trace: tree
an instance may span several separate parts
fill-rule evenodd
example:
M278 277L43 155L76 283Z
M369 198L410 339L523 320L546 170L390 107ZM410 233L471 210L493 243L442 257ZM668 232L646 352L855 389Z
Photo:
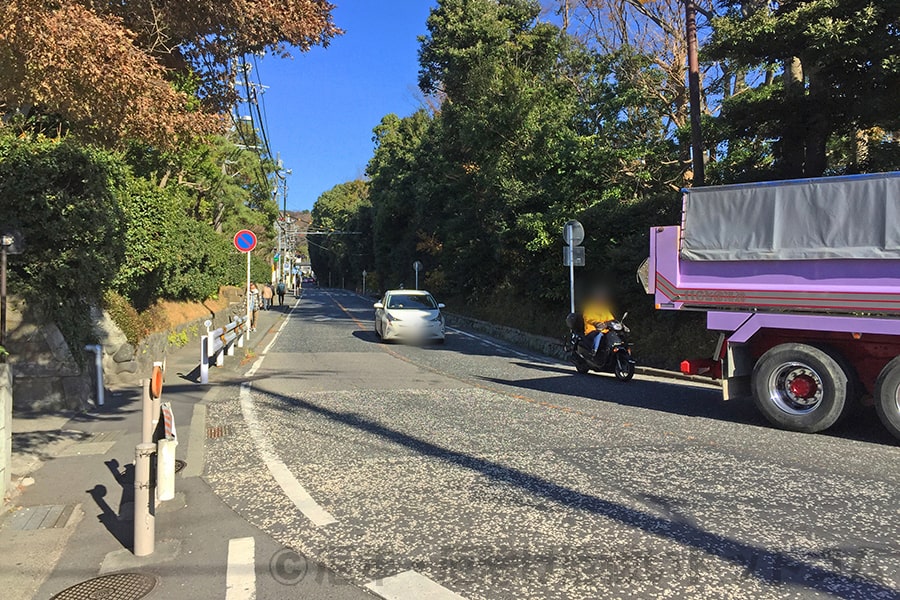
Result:
M311 215L314 229L326 234L309 241L312 267L319 277L332 275L339 278L349 277L351 282L355 282L357 276L364 270L372 268L372 237L371 206L368 183L360 179L339 184L325 192L315 202Z
M0 7L0 112L18 111L27 116L37 116L39 126L49 133L59 135L70 130L82 138L113 146L125 139L137 139L162 147L171 147L191 135L211 130L217 122L212 116L198 113L189 95L178 91L167 81L165 69L135 44L135 36L115 19L100 16L71 0L48 3L36 0L9 0Z
M745 149L757 147L756 164L770 164L770 176L781 178L816 177L828 173L855 172L897 166L897 162L878 160L897 156L891 132L900 128L900 112L895 101L900 93L900 39L897 35L897 25L900 20L900 1L876 2L869 0L799 0L770 7L767 3L729 1L729 12L714 22L714 34L706 50L709 58L727 60L746 69L760 68L772 72L760 85L726 100L718 128L721 141L743 161L749 160ZM759 172L750 161L749 170Z
M341 31L331 21L332 5L322 0L287 0L279 3L248 0L125 0L117 3L97 0L9 0L0 7L0 113L19 112L32 118L30 125L57 134L70 130L84 139L117 146L124 141L137 140L162 148L173 148L194 134L212 131L221 123L214 115L230 107L237 98L234 90L235 58L248 53L270 51L285 55L289 45L304 51L317 44L324 45Z
M117 198L116 189L128 175L123 165L108 153L80 146L69 140L61 142L20 140L6 134L0 136L0 220L5 227L20 230L26 239L27 251L10 259L10 290L27 298L28 305L42 317L56 322L72 348L81 348L91 340L90 308L100 304L104 292L114 279L125 257L125 216Z
M197 77L200 84L200 93L209 108L217 110L230 106L234 99L232 80L235 57L268 51L287 56L289 47L304 52L317 45L327 45L333 37L343 32L332 21L333 5L326 0L281 0L277 2L252 0L126 0L118 2L99 0L77 0L98 15L119 19L125 28L137 34L137 44L167 68L180 73L190 73Z

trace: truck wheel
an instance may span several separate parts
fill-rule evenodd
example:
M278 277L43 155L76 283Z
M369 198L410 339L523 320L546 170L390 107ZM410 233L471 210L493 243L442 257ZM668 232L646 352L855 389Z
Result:
M900 439L900 357L896 357L885 366L876 381L875 394L876 410L879 418L892 435Z
M765 353L757 362L753 370L752 385L755 404L762 414L774 425L783 429L811 433L825 430L833 425L841 416L848 400L854 392L855 386L836 359L824 350L806 344L790 343L776 346Z

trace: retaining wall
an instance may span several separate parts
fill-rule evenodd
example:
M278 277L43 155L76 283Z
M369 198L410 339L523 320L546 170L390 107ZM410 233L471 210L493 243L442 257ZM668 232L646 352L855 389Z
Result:
M472 318L444 312L445 317L448 325L461 328L466 330L485 334L534 351L547 356L551 356L565 361L567 357L564 350L563 339L556 339L529 333L510 327L498 325Z

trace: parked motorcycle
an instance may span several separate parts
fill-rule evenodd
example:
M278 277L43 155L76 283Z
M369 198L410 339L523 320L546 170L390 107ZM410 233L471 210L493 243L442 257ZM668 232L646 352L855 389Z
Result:
M570 331L565 350L579 373L586 374L592 370L600 372L612 372L619 381L628 381L633 378L635 371L635 362L626 335L631 332L624 324L627 313L619 320L608 321L600 330L603 336L600 346L595 355L593 347L593 337L585 336L583 316L579 313L571 313L565 321Z

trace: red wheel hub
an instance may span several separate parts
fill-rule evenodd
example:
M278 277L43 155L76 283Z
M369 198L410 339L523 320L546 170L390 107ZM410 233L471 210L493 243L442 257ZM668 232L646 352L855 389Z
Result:
M815 396L817 389L816 381L810 376L804 374L798 376L791 380L788 386L790 393L797 398L809 398Z

